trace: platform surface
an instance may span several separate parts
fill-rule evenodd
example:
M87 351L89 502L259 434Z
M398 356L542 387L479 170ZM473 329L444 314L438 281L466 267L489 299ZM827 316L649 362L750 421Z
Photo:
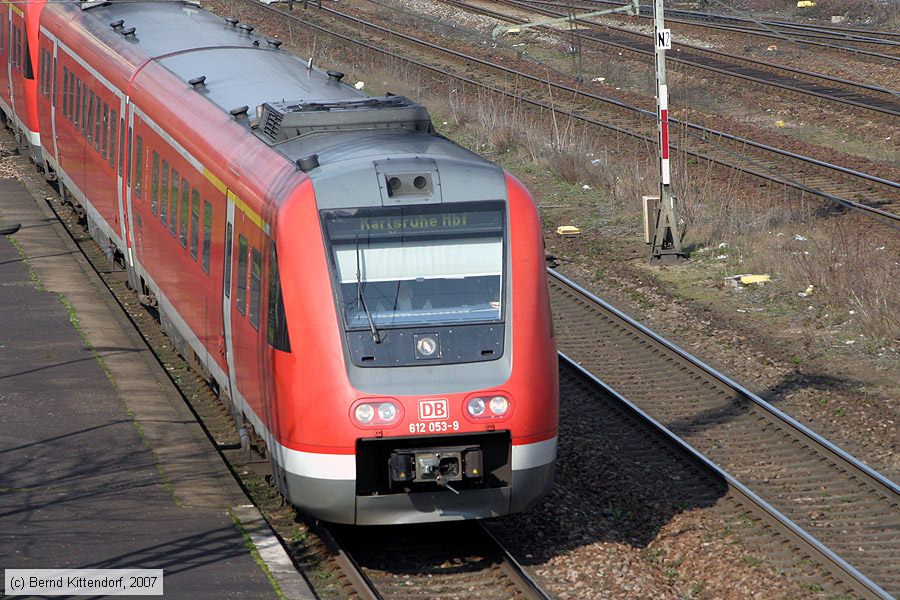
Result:
M0 445L0 568L164 568L165 598L277 598L265 572L248 549L244 532L235 524L236 514L246 513L247 499L158 365L113 302L70 240L63 239L60 226L16 180L0 180L0 218L23 223L20 232L0 238Z

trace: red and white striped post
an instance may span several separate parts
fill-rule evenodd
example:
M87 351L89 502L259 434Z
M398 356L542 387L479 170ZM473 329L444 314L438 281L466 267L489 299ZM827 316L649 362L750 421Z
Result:
M665 51L671 48L671 32L664 27L664 17L663 0L654 0L654 37L657 87L657 112L659 128L659 167L660 179L659 198L656 204L655 214L647 215L651 220L648 225L653 233L651 237L651 260L658 260L662 262L673 262L680 258L684 258L677 226L678 221L677 214L676 198L671 185L671 179L669 151L668 102L668 90L666 82Z

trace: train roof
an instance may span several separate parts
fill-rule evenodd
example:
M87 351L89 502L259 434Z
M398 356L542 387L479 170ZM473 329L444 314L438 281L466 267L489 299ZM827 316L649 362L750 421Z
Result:
M316 69L300 57L279 49L280 43L254 34L252 26L202 10L196 2L102 0L80 3L81 21L92 34L106 41L111 49L129 53L137 71L135 82L141 81L140 69L149 61L160 65L200 95L251 128L256 137L302 168L314 154L317 165L358 162L392 154L398 156L425 155L456 163L480 164L476 171L501 171L483 158L434 133L426 108L398 95L373 98L340 81L343 74Z

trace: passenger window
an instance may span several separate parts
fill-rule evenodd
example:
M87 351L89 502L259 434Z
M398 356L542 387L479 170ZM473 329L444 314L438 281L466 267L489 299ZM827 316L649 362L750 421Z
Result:
M152 214L157 215L158 211L159 187L159 162L160 158L157 152L153 151L152 177L151 188L151 210Z
M134 171L135 177L133 183L133 189L136 196L140 198L142 194L143 156L143 144L141 135L136 137L136 149L134 159Z
M182 247L187 247L188 221L188 214L190 207L190 185L187 179L182 179L181 186L180 228L179 231L179 239Z
M83 124L84 126L82 130L87 140L88 144L92 143L94 116L94 94L93 90L89 90L89 100L87 100L86 117Z
M122 176L124 159L125 131L125 122L123 117L120 121L118 144L117 150L118 156L118 173L120 177Z
M169 172L169 165L167 161L163 159L162 166L162 175L160 187L160 219L163 227L167 227L167 207L169 191L168 192Z
M198 255L199 227L200 195L199 191L195 189L192 192L191 211L190 234L190 255L196 260Z
M114 109L110 109L109 128L110 126L109 135L109 155L108 159L111 166L115 167L115 160L117 148L116 143L116 132L118 120L117 114Z
M95 117L94 126L94 131L93 142L96 151L100 151L101 144L100 140L102 116L102 100L98 93L96 97Z
M103 113L102 122L103 126L102 131L102 147L101 151L103 159L107 159L108 154L109 116L109 108L107 103L103 101Z
M226 297L230 297L231 293L232 254L232 223L226 223L225 252L224 277L224 292Z
M202 256L201 264L204 271L209 274L210 256L211 230L212 220L212 206L209 201L204 201L203 239ZM226 267L226 271L230 273L230 263Z
M179 174L173 167L171 178L170 208L169 215L169 231L173 236L177 236L178 206L179 180Z
M75 88L75 84L76 78L73 72L69 71L69 80L68 117L70 122L74 122L74 118Z
M23 35L23 59L24 68L23 75L25 79L34 80L34 76L28 37Z
M251 325L258 330L259 326L261 291L261 252L256 248L252 248L252 263L250 277L250 312L249 317Z
M69 100L68 96L69 88L69 73L67 67L64 67L63 76L63 99L62 110L63 114L67 119L71 120L71 116L69 112Z
M247 261L248 245L247 241L243 236L239 236L238 261L236 304L238 311L242 314L246 314L247 278Z
M271 257L271 264L269 272L268 305L267 336L268 344L278 350L290 352L290 342L287 329L285 312L282 294L275 246L273 241L270 247Z
M81 118L82 92L82 83L80 79L76 78L75 115L74 124L76 128L80 126Z

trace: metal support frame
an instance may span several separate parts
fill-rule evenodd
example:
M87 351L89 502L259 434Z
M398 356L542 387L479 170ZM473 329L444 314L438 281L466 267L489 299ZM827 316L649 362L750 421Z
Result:
M652 219L648 226L653 233L651 237L651 261L655 262L672 263L684 258L678 227L677 200L671 185L669 155L668 98L666 79L665 50L671 43L670 33L664 27L664 15L663 0L654 0L654 35L657 93L657 106L660 184L655 213L647 216Z
M505 33L518 33L525 29L561 23L573 22L579 19L588 18L601 15L620 12L626 13L633 16L640 14L639 0L632 0L631 4L615 8L568 16L538 21L516 25L503 26L499 25L492 30L492 37L494 40Z

